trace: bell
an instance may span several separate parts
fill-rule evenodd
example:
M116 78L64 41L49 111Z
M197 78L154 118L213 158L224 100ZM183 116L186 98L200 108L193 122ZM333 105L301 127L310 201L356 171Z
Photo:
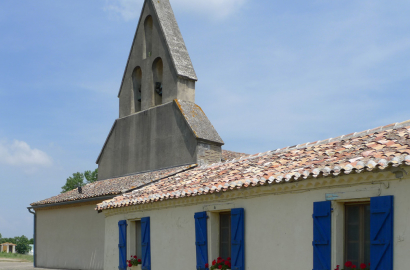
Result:
M155 90L158 95L161 96L162 96L162 83L160 82L156 82Z

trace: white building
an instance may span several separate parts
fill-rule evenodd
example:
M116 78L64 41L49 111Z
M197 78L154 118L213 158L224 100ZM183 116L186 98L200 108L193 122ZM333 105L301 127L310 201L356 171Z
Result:
M231 258L231 267L236 270L275 269L301 269L330 270L346 262L371 264L371 270L408 270L407 256L410 246L405 233L410 230L410 167L410 121L312 143L308 143L250 156L222 150L223 141L195 100L196 75L168 0L145 0L118 97L120 116L114 123L97 161L99 168L99 181L54 197L33 203L30 208L35 211L35 266L44 268L126 270L126 259L135 254L142 259L142 270L177 269L184 270L197 269L204 270L218 257Z
M410 228L410 176L410 121L329 140L272 151L221 163L195 168L123 194L99 204L97 209L105 215L105 259L104 270L125 269L123 259L140 252L145 269L203 269L219 256L232 258L232 269L332 269L351 260L355 265L371 263L371 270L408 269L408 255L410 244L405 234ZM136 233L141 225L142 234Z
M0 250L1 252L10 253L16 253L15 249L16 245L17 244L10 243L6 242L8 243L4 243L0 244Z
M30 244L29 247L30 245L30 251L26 254L30 255L34 255L34 244Z

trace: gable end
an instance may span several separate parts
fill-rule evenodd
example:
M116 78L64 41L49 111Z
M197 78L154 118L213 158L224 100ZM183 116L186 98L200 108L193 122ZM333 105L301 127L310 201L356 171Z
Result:
M157 19L166 44L169 55L178 76L185 79L196 81L198 80L180 30L176 21L172 8L168 0L153 1L151 0L145 0L141 12L137 27L134 36L130 51L124 71L119 91L117 97L120 97L127 71L127 68L130 62L131 57L135 42L136 42L137 34L140 30L141 21L143 18L143 13L148 1L151 1Z

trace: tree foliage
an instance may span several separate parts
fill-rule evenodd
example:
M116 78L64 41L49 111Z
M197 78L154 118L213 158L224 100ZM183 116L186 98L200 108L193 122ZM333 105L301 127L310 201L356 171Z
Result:
M66 193L64 192L70 191L79 187L79 186L83 186L89 183L91 183L97 181L98 177L98 169L93 170L95 171L86 171L83 173L78 172L74 173L73 174L72 176L68 177L65 184L62 188L61 194L62 193ZM86 182L84 182L84 177L86 180Z
M92 183L98 180L98 169L93 170L95 171L85 171L84 174L85 179L86 177L87 183Z
M21 254L25 254L29 252L31 249L31 247L29 245L29 239L25 236L23 235L19 237L15 237L16 239L16 248L15 248L17 252Z
M64 193L66 192L74 189L78 187L79 186L83 186L84 184L84 174L79 172L75 173L73 173L73 175L67 178L65 185L62 188L62 192L60 193Z
M28 245L32 242L34 242L33 238L29 240L26 236L22 235L23 236L19 236L12 238L2 238L1 233L0 235L0 243L9 243L16 244L16 252L21 253L19 254L24 254L28 253L31 249L32 248Z
M16 244L16 237L12 238L0 238L0 243L11 243Z

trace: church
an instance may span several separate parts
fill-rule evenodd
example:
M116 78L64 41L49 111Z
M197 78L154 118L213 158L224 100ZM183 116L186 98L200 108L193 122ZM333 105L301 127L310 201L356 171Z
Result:
M191 269L206 270L217 264L225 264L228 269L242 270L267 269L301 269L330 270L343 267L346 262L373 270L407 269L407 256L410 246L406 233L410 228L410 121L402 122L312 143L306 143L253 155L223 150L224 142L202 109L195 102L195 86L198 80L172 9L169 0L145 0L126 66L119 93L119 116L113 124L97 160L99 175L99 181L47 199L32 203L29 209L34 215L35 254L34 263L36 267L64 269L121 270L129 269L127 261L132 255L140 259L143 270L176 269L187 270Z

